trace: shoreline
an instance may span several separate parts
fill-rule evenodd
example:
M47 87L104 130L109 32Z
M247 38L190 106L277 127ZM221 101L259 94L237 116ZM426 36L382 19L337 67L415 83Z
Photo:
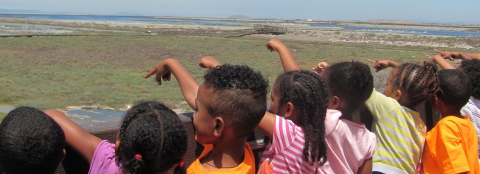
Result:
M277 26L287 28L287 33L283 35L251 35L254 37L276 37L280 39L289 40L312 41L335 43L381 44L382 45L405 46L423 46L435 48L450 48L476 50L480 49L480 37L439 36L437 35L423 35L404 33L374 32L362 31L343 30L333 27L324 27L302 26L289 25L285 26L279 25ZM251 29L254 24L247 24L243 26L210 26L195 24L172 24L150 23L111 22L89 21L61 20L28 19L22 18L0 18L0 35L17 34L24 34L30 31L36 31L36 33L43 33L58 34L63 32L72 34L85 33L108 33L143 34L149 31L155 35L165 29L194 30L228 30ZM9 33L4 31L14 31Z

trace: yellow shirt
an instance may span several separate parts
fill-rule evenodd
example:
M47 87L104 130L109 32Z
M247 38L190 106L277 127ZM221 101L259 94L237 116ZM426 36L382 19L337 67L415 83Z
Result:
M426 146L423 156L423 166L425 174L457 173L467 172L470 174L475 174L480 172L480 166L478 160L478 138L476 135L476 131L472 123L468 117L461 118L454 116L448 116L441 119L432 130L429 131L426 136Z
M415 173L415 169L420 159L420 155L422 152L425 140L426 127L421 118L419 113L402 106L394 99L386 96L374 90L365 104L372 114L374 118L372 126L372 132L375 133L377 144L373 158L372 170L390 174L406 174Z
M244 161L236 167L235 168L219 169L204 169L200 161L200 159L201 159L206 156L209 152L213 150L213 145L211 144L204 145L204 149L202 153L190 166L187 170L186 174L206 174L227 173L248 174L255 174L255 159L252 151L248 143L245 143L244 156Z

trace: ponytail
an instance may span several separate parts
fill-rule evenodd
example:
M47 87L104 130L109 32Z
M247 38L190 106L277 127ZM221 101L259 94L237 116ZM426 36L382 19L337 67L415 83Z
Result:
M129 170L127 171L130 172L132 174L140 174L147 170L145 170L145 164L142 158L137 158L138 153L136 156L135 154L135 158L133 158L129 161L127 162L127 166L124 167Z

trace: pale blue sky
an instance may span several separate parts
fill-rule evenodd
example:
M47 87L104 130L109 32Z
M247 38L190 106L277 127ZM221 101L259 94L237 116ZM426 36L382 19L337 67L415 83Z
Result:
M480 0L418 0L332 0L328 1L322 0L279 0L275 1L271 0L173 0L166 1L162 0L0 0L0 8L5 9L14 9L37 10L48 12L84 13L103 14L117 14L121 12L128 12L133 14L150 15L200 16L207 17L227 17L233 15L241 15L260 18L307 19L330 20L357 20L380 19L417 20L428 21L451 22L467 21L468 22L480 22Z

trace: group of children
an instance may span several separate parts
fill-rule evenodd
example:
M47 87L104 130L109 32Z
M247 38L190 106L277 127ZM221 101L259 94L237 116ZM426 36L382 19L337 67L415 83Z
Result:
M480 173L479 159L480 115L480 55L440 51L423 65L408 63L401 64L388 60L369 60L377 71L392 67L383 94L374 90L373 77L367 64L354 61L331 64L322 61L311 71L301 70L287 46L277 39L272 39L266 45L268 50L278 52L284 72L277 77L271 89L270 106L267 107L268 82L261 73L243 65L222 64L213 57L208 56L201 59L199 66L209 69L205 74L203 83L199 84L177 60L169 58L162 61L151 70L143 78L155 75L155 80L159 85L175 76L187 103L195 111L193 121L197 141L206 148L190 166L184 166L183 157L187 149L187 135L180 120L172 110L157 101L142 102L129 109L121 122L116 141L112 143L91 135L57 110L40 111L30 107L20 107L10 112L0 125L0 171L7 173L53 173L65 155L64 146L68 145L79 152L90 164L89 173L296 173L468 173ZM257 167L252 150L246 139L256 128L263 132L269 141L260 163ZM442 115L442 119L429 132L415 107L426 100ZM373 117L368 123L353 119L364 108L368 109ZM445 59L464 59L456 70ZM437 71L436 63L445 70Z

